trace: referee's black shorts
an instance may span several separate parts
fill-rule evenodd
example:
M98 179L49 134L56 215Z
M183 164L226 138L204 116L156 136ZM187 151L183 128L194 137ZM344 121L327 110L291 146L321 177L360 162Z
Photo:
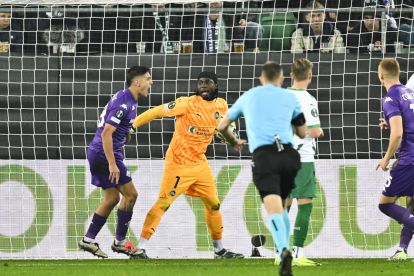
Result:
M279 153L275 145L268 145L257 148L253 153L253 165L252 163L253 180L263 200L266 195L275 194L280 195L282 199L286 199L290 194L293 188L295 187L294 180L301 165L300 160L300 156L298 152L288 144L289 145L284 145L284 150Z

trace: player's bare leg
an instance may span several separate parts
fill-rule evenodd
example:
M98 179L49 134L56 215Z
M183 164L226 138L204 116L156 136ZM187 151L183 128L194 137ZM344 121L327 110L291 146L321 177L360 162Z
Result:
M96 210L91 223L89 227L87 232L83 238L78 244L80 249L89 252L98 257L107 258L107 254L100 249L99 244L95 242L95 238L103 226L106 222L107 218L113 209L118 203L120 199L119 191L115 188L109 188L104 190L104 198L99 205Z
M275 194L268 194L266 195L262 196L264 205L269 216L269 225L272 236L277 248L280 253L280 257L279 274L287 276L292 275L292 255L289 249L289 242L287 238L290 226L287 219L287 212L284 207L285 203L279 195Z
M411 240L413 236L413 231L408 228L404 226L401 231L400 238L400 243L398 248L394 254L394 255L389 258L389 260L407 260L408 258L407 250ZM411 214L414 214L414 202L413 197L406 197L406 208L410 210Z
M117 186L118 191L122 194L122 198L117 212L118 222L117 221L116 237L111 247L114 252L121 253L128 255L138 255L144 258L144 252L134 247L131 242L127 241L125 237L132 217L133 212L133 208L135 204L138 194L132 181L126 184Z
M244 258L244 254L235 253L228 250L223 247L222 240L223 226L222 215L220 209L220 203L217 197L213 198L201 198L204 204L205 208L205 218L207 226L208 226L209 232L213 241L214 250L215 250L214 258L219 259L235 259Z

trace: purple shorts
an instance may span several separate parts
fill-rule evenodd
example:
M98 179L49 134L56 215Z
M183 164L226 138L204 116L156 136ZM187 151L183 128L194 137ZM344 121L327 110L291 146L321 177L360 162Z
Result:
M102 153L98 153L93 150L88 149L87 156L89 162L91 175L91 180L92 184L103 189L114 188L117 185L113 182L110 182L109 177L109 165L103 152ZM115 158L116 164L120 172L120 176L119 180L118 185L122 185L127 183L131 181L132 179L123 161L123 156L117 155L115 153Z
M383 195L390 197L399 196L414 196L414 165L402 165L398 164L391 172L389 178L386 182L383 189Z

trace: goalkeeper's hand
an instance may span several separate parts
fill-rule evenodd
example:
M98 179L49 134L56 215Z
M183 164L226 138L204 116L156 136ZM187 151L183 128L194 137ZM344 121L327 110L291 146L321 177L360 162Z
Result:
M128 134L126 138L126 144L130 143L131 139L133 134L135 134L135 130L132 126L131 129L130 129Z
M233 123L228 126L235 137L237 139L239 138L236 127L235 123ZM227 142L225 138L219 131L216 135L216 137L220 139L220 143L227 144L229 144L228 141Z
M236 151L241 152L245 144L246 146L247 142L247 141L242 139L236 139L231 145Z

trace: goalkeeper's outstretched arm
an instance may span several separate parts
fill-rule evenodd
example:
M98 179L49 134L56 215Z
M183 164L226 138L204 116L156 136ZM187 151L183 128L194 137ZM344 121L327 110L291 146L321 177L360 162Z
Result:
M136 117L133 124L133 128L137 128L152 121L152 120L164 117L171 117L183 115L187 112L188 101L188 97L180 97L174 101L164 104L158 106L150 109Z
M133 128L137 128L152 121L153 120L158 118L162 118L164 115L164 105L159 105L159 106L152 108L146 111L135 118L133 124Z

